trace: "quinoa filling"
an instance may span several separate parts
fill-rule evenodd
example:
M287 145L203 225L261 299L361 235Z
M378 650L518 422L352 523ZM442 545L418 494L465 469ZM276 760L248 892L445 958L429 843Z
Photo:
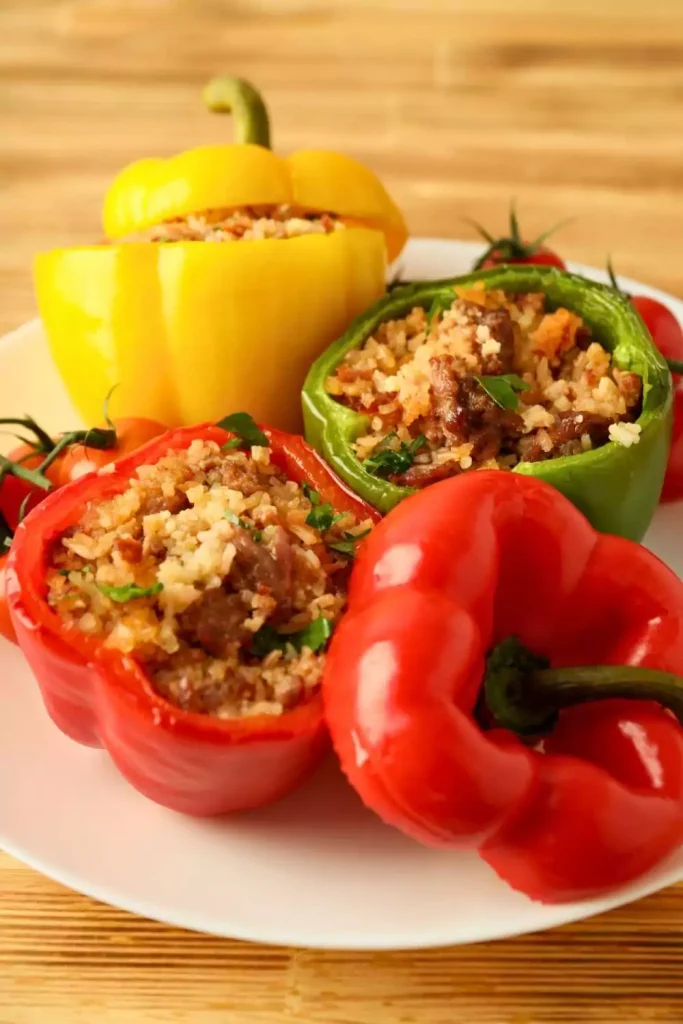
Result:
M518 464L583 453L613 440L627 446L638 442L641 428L635 421L641 408L642 382L638 375L619 370L581 317L565 308L548 311L543 293L510 294L477 286L459 290L447 309L414 308L404 319L383 323L361 348L349 351L325 385L328 395L368 417L368 427L354 442L355 453L369 471L406 487L421 487L472 468L512 469Z
M329 234L345 228L344 222L330 213L307 212L288 205L248 207L238 209L206 211L167 221L140 232L126 236L116 242L158 242L165 243L191 241L226 242L245 240L284 239L313 234Z
M170 452L154 465L141 466L126 490L107 501L89 504L79 522L56 540L51 550L47 580L49 603L67 625L104 640L105 645L133 655L143 666L157 692L179 708L224 718L258 714L278 714L310 699L320 685L325 660L324 647L345 604L347 577L357 543L373 525L348 513L338 514L311 487L288 480L272 462L268 447L253 447L250 452L219 449L215 443L195 440L186 451Z

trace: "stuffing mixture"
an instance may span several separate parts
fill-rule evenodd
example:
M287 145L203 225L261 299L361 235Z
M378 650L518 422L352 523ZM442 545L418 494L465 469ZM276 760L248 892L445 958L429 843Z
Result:
M117 242L170 242L189 241L224 242L243 240L283 239L312 234L328 234L345 228L343 221L328 213L314 213L302 211L287 205L275 207L251 207L234 210L220 210L194 214L155 225L142 232L126 236Z
M325 384L329 395L369 417L367 430L355 440L355 452L369 471L406 487L420 487L472 468L512 468L518 464L583 453L612 440L627 446L638 442L641 428L635 421L641 406L641 377L612 366L610 353L597 342L580 316L564 308L547 311L545 295L535 293L511 295L479 286L461 291L446 309L415 308L405 319L383 323L360 349L351 350Z
M315 490L287 479L271 461L268 447L253 447L250 452L219 449L215 443L195 440L187 451L170 452L156 464L140 467L126 490L107 501L90 504L78 524L54 542L48 576L48 600L64 621L89 635L105 637L105 645L131 654L142 662L157 692L182 709L228 718L254 714L278 714L310 698L320 685L325 657L323 648L344 605L348 573L356 544L371 528L371 521L358 522L351 513L337 515Z

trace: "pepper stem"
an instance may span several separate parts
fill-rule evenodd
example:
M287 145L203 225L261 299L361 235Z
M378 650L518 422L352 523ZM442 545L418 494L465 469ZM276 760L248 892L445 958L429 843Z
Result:
M683 374L683 361L679 360L667 359L666 361L669 369L672 374Z
M486 702L498 725L522 735L531 735L550 731L560 709L579 704L616 698L626 699L651 700L669 709L683 724L683 678L671 673L644 667L616 665L550 668L547 659L533 654L524 647L516 637L510 637L499 644L488 657L485 680Z
M235 120L235 142L242 144L254 144L267 148L271 148L269 119L267 109L259 92L247 81L238 77L220 76L210 80L203 90L202 98L205 105L212 113L232 113Z

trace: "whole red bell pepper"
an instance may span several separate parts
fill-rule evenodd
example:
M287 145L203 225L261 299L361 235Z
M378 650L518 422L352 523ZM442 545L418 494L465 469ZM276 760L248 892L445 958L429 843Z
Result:
M404 501L373 531L358 558L351 580L347 614L336 631L327 658L323 690L328 726L345 774L367 804L389 823L422 842L439 846L476 848L505 881L537 900L552 902L586 897L630 881L683 842L683 728L664 704L683 715L683 671L683 583L651 553L632 542L598 533L558 491L535 479L496 471L481 471L446 480ZM534 735L535 747L524 742L512 730Z
M212 815L265 804L289 792L314 768L324 748L326 736L320 696L279 716L262 715L226 720L180 710L155 692L142 667L133 657L104 647L101 640L66 626L46 602L46 559L53 540L78 520L89 502L103 501L124 490L138 465L153 464L171 450L184 450L197 438L223 445L235 435L215 425L204 425L168 432L115 464L83 477L48 496L17 528L6 571L10 609L18 640L39 683L46 708L61 730L82 744L105 747L124 776L143 794L170 808L193 815ZM376 521L378 515L346 489L301 438L267 429L273 460L293 480L308 483L336 508Z

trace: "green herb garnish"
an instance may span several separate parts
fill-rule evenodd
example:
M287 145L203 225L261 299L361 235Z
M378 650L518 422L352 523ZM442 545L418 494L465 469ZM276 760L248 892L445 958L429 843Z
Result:
M254 524L245 519L239 517L229 509L224 512L224 518L226 519L232 524L250 532L256 542L260 542L262 539L262 532L256 528Z
M435 318L440 318L451 306L455 297L452 293L448 295L439 295L435 296L429 309L426 314L427 318L427 334L431 329L432 324Z
M322 649L326 644L332 633L332 623L327 619L321 617L312 621L309 625L299 632L288 634L280 633L271 626L267 624L261 627L254 635L251 646L251 653L258 658L264 658L270 653L275 650L285 651L290 645L299 652L306 646L314 653Z
M531 390L531 386L516 374L501 374L503 375L477 376L473 377L482 388L499 407L508 410L516 410L519 403L517 392Z
M305 520L306 524L324 533L331 529L334 524L345 517L346 513L335 514L333 507L330 503L326 503L312 508Z
M221 447L222 452L223 451L233 450L238 448L243 445L243 440L239 437L233 437Z
M312 506L318 506L320 502L320 495L318 491L313 489L306 481L301 484L303 495L308 499Z
M335 542L329 543L328 547L335 551L351 558L355 557L357 543L365 537L371 532L370 527L364 531L358 534L353 534L345 531L343 535L343 539Z
M141 587L136 584L128 584L120 586L110 586L102 584L97 585L99 590L107 597L116 603L124 603L135 599L154 596L160 593L163 589L163 584L159 582L148 588Z
M380 477L386 477L403 473L407 471L413 463L415 454L426 442L426 438L421 434L410 443L402 442L399 449L395 450L388 445L397 436L395 432L388 435L384 439L371 455L365 460L364 467L368 472Z
M251 415L245 412L236 412L220 420L216 426L238 435L226 443L223 448L235 448L244 445L269 447L269 440L264 433L258 426Z
M311 622L307 627L295 634L297 651L307 646L314 653L322 649L332 635L333 627L332 623L327 618L319 617Z

